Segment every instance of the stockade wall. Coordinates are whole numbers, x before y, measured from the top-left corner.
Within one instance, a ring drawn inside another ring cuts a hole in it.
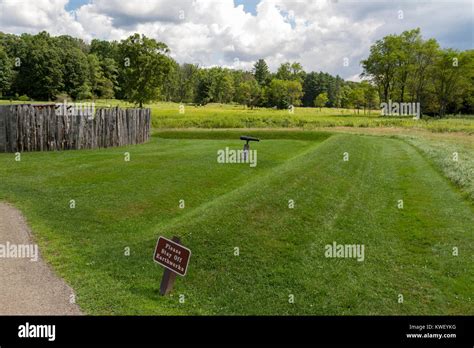
[[[101,108],[96,110],[94,116],[58,114],[56,105],[31,105],[6,105],[0,106],[0,152],[50,151],[55,150],[105,148],[110,147],[143,143],[149,139],[151,118],[150,109],[139,109]]]

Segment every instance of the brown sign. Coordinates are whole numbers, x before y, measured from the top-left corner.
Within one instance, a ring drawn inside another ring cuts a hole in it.
[[[154,255],[154,261],[160,264],[171,271],[176,273],[185,277],[191,253],[191,251],[176,242],[167,239],[163,237],[159,237],[156,247]]]

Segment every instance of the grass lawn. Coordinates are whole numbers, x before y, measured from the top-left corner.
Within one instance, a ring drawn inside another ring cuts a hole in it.
[[[473,136],[439,137],[432,137],[425,135],[421,136],[400,136],[400,137],[420,150],[420,152],[435,163],[438,169],[443,172],[446,177],[450,178],[453,183],[460,188],[469,199],[474,202],[474,141]]]
[[[474,314],[473,292],[474,274],[474,205],[418,149],[405,140],[367,135],[288,131],[166,131],[158,132],[148,144],[113,149],[39,153],[23,153],[21,162],[14,162],[14,154],[0,154],[0,199],[13,203],[23,211],[34,231],[45,257],[77,292],[79,305],[88,314],[177,315],[206,314],[326,314]],[[163,269],[151,260],[158,235],[169,237],[177,234],[193,252],[187,276],[177,280],[172,296],[160,297],[158,291]],[[260,136],[263,141],[250,145],[259,152],[256,169],[244,164],[217,164],[217,150],[228,147],[240,149],[243,142],[236,140],[241,133]],[[324,246],[335,242],[342,244],[364,244],[365,260],[326,258]],[[131,152],[131,162],[124,162],[125,151]],[[397,209],[398,199],[404,200],[404,209]],[[76,209],[69,208],[70,199],[76,200]],[[295,295],[295,304],[288,303],[289,294]],[[184,304],[177,301],[180,294],[186,295]],[[293,210],[288,207],[289,199],[296,201]],[[181,198],[186,202],[184,210],[178,207]],[[459,256],[452,256],[453,247],[459,248]],[[349,161],[343,161],[343,152],[349,152]],[[130,247],[131,256],[124,256],[125,247]],[[240,256],[234,256],[234,247],[239,247]],[[399,294],[403,295],[404,303],[398,303]]]

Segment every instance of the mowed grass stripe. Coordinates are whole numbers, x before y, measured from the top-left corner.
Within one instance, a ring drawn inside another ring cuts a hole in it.
[[[21,162],[14,162],[14,154],[0,154],[0,199],[13,203],[23,211],[34,231],[43,253],[59,274],[65,278],[78,291],[78,301],[88,313],[100,314],[126,313],[131,314],[149,313],[133,303],[144,298],[138,289],[144,277],[153,297],[157,295],[161,268],[151,262],[152,251],[147,248],[141,249],[143,240],[157,238],[157,226],[189,212],[203,204],[244,184],[251,178],[256,178],[301,152],[314,145],[315,141],[274,140],[261,142],[252,147],[263,149],[257,168],[251,168],[247,165],[222,165],[217,163],[217,150],[228,146],[234,149],[242,149],[242,142],[238,140],[215,141],[211,140],[184,140],[153,138],[148,144],[112,149],[38,153],[23,153]],[[186,209],[178,209],[179,199],[185,199]],[[76,202],[76,209],[70,209],[68,202],[73,198]],[[131,257],[124,257],[124,247],[130,247]],[[128,163],[124,161],[124,152],[130,152],[131,159]],[[162,308],[159,313],[176,313]],[[152,309],[158,311],[155,303]]]
[[[473,312],[472,298],[473,212],[471,205],[412,148],[398,140],[382,138],[342,135],[333,137],[302,158],[294,159],[272,177],[252,183],[238,193],[196,217],[186,216],[180,224],[167,226],[167,233],[185,235],[186,244],[194,251],[189,278],[177,285],[177,293],[186,293],[198,309],[190,313],[225,314],[458,314]],[[334,241],[343,244],[365,244],[366,260],[360,263],[353,259],[329,259],[324,257],[324,246]],[[288,210],[288,199],[296,199],[296,209]],[[294,294],[298,302],[292,305],[288,303],[288,294]],[[397,209],[397,199],[404,199],[404,210]],[[242,255],[234,258],[232,249],[238,246]],[[452,246],[460,248],[460,256],[452,256]],[[350,155],[349,162],[342,162],[342,154],[347,151]],[[404,295],[404,304],[398,304],[398,294]]]
[[[46,154],[32,154],[20,172],[7,165],[6,186],[1,186],[0,195],[20,204],[40,239],[49,260],[77,291],[79,303],[86,312],[93,314],[428,314],[473,314],[472,295],[473,207],[411,147],[399,140],[358,135],[336,135],[320,144],[306,141],[270,140],[255,145],[259,152],[257,171],[245,166],[217,164],[215,160],[202,155],[226,146],[240,148],[241,142],[228,140],[154,139],[151,143],[131,148],[133,166],[124,167],[112,157],[123,155],[123,149],[113,149],[94,154],[96,162],[88,157],[91,152],[72,152],[43,173],[35,173],[30,164],[49,160]],[[157,235],[181,235],[184,243],[193,253],[188,275],[178,279],[172,297],[159,297],[158,290],[162,268],[150,262]],[[329,259],[324,257],[324,245],[334,242],[365,244],[365,261],[359,262],[353,259]],[[81,169],[67,187],[82,195],[82,209],[71,211],[62,205],[68,196],[61,183],[68,178],[60,175],[63,164],[65,173],[72,164]],[[192,201],[183,212],[177,208],[177,202],[184,193]],[[459,246],[459,257],[451,256],[452,246]],[[124,246],[131,246],[131,256],[123,257]],[[397,209],[397,199],[404,199],[404,210]],[[288,199],[295,199],[295,209],[288,209]],[[295,304],[288,304],[288,294],[295,294]],[[185,294],[185,304],[178,302],[178,294]],[[398,294],[404,294],[404,304],[398,304]],[[349,162],[342,160],[344,152],[349,152]],[[240,247],[240,256],[234,256],[234,247]],[[41,185],[32,185],[31,180],[36,178]]]

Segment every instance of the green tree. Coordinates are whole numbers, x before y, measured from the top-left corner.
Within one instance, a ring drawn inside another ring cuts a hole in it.
[[[458,111],[469,112],[469,103],[473,82],[473,70],[472,55],[467,51],[462,52],[449,49],[441,50],[435,39],[424,40],[419,29],[405,31],[399,35],[389,35],[378,41],[371,47],[369,57],[361,62],[364,69],[362,76],[367,76],[378,89],[380,100],[386,102],[394,97],[396,102],[403,102],[407,100],[420,103],[423,113],[436,113],[443,116],[447,113],[453,113]]]
[[[321,108],[325,106],[328,102],[329,101],[328,96],[326,92],[320,94],[315,98],[314,103],[315,106],[320,108],[320,112],[321,110]]]
[[[21,35],[22,43],[18,50],[19,66],[16,66],[17,72],[15,83],[15,92],[21,95],[27,95],[32,98],[40,100],[53,100],[59,92],[63,90],[64,86],[63,81],[63,67],[61,58],[62,54],[61,50],[47,32],[41,32],[34,36],[26,34]]]
[[[350,103],[356,110],[357,108],[357,113],[360,113],[360,109],[364,106],[365,101],[364,96],[364,90],[362,87],[358,86],[356,88],[352,88],[350,93],[349,95]]]
[[[282,64],[281,64],[277,71],[275,75],[275,78],[279,80],[291,80],[291,66],[290,62],[286,62]]]
[[[92,97],[92,93],[90,79],[90,70],[88,57],[81,48],[80,42],[69,36],[61,36],[54,39],[55,45],[60,53],[62,70],[62,75],[63,91],[65,92],[74,99],[87,99]]]
[[[413,49],[413,67],[407,80],[407,86],[410,96],[410,100],[413,102],[420,102],[423,108],[425,106],[425,102],[428,97],[428,86],[430,82],[430,70],[434,63],[440,49],[438,43],[433,38],[426,41],[419,41],[415,43],[415,47]]]
[[[305,77],[306,73],[305,73],[301,64],[297,62],[289,63],[291,62],[288,62],[281,64],[276,73],[275,78],[281,80],[285,80],[298,81],[301,85],[304,81]]]
[[[260,103],[262,91],[260,86],[255,79],[251,79],[244,81],[240,82],[240,83],[236,89],[236,100],[238,103],[246,105],[248,107],[254,108],[256,106]]]
[[[8,91],[11,85],[13,76],[12,66],[12,62],[3,49],[1,45],[0,48],[0,96],[4,95],[6,91]]]
[[[115,60],[119,60],[119,43],[116,41],[107,41],[103,40],[93,39],[90,45],[89,53],[97,55],[101,61],[105,60],[106,58],[110,58]]]
[[[120,92],[120,87],[118,83],[119,68],[117,62],[112,58],[104,58],[100,60],[100,64],[104,80],[99,85],[99,89],[102,98],[114,98],[116,94]]]
[[[255,77],[256,80],[260,86],[264,86],[268,85],[271,79],[271,74],[269,70],[268,66],[265,60],[263,59],[259,59],[254,65],[253,69],[253,73]]]
[[[397,71],[397,65],[399,58],[400,41],[396,35],[389,35],[380,40],[377,40],[374,45],[370,47],[370,54],[368,58],[362,61],[363,70],[362,77],[367,77],[373,81],[378,88],[380,99],[387,103],[393,90]]]
[[[370,115],[371,110],[377,108],[377,92],[375,87],[370,83],[366,81],[362,81],[360,84],[360,88],[362,89],[363,93],[364,103],[363,101],[364,107],[364,115],[366,112],[367,108]]]
[[[122,87],[123,93],[126,99],[143,107],[143,104],[158,99],[165,80],[170,72],[171,64],[171,58],[168,57],[169,49],[165,44],[149,38],[144,35],[135,34],[121,41],[119,45],[120,58],[122,66],[121,69]]]
[[[162,88],[160,90],[159,100],[169,101],[173,101],[178,92],[179,86],[179,76],[180,66],[176,61],[172,60],[171,61],[169,72],[164,79]]]
[[[303,84],[304,78],[305,80],[306,73],[303,68],[303,67],[300,63],[296,62],[293,62],[290,67],[291,75],[290,79],[294,81],[298,81],[301,84]]]
[[[197,86],[196,90],[195,101],[197,104],[204,105],[212,101],[212,97],[211,93],[212,83],[213,83],[212,78],[209,72],[204,69],[198,71],[199,73],[197,79]]]
[[[199,69],[196,65],[190,64],[184,64],[179,67],[177,81],[178,79],[178,86],[176,99],[180,102],[191,102],[194,98],[196,91],[196,85],[198,74]]]
[[[275,79],[271,81],[271,82],[269,87],[266,92],[269,105],[274,106],[280,109],[285,109],[292,105],[297,106],[301,104],[302,90],[301,84],[297,81],[288,81]]]
[[[352,108],[353,106],[352,101],[350,97],[352,93],[352,88],[347,84],[346,84],[341,88],[340,99],[340,107],[345,108]]]
[[[228,103],[232,101],[234,97],[234,78],[233,74],[230,70],[219,67],[214,67],[212,68],[200,70],[198,77],[197,91],[196,96],[196,102],[203,105],[211,102],[220,103]]]
[[[104,98],[112,98],[116,96],[120,98],[125,98],[121,90],[119,82],[119,64],[120,56],[118,43],[115,41],[106,41],[95,39],[93,39],[91,43],[89,52],[99,58],[100,65],[104,78],[102,86],[98,86],[97,93],[100,93],[100,96]]]
[[[472,50],[465,51],[464,54],[466,57],[465,59],[470,62],[470,66],[467,68],[467,72],[465,77],[466,87],[463,91],[461,95],[461,103],[459,111],[465,114],[469,114],[470,115],[474,114],[474,49],[470,49]]]
[[[212,83],[211,84],[211,94],[213,102],[222,103],[227,103],[231,102],[233,97],[234,91],[234,84],[232,75],[229,70],[218,67],[209,69],[211,76]]]
[[[314,101],[317,95],[321,93],[321,89],[322,87],[320,83],[319,76],[318,72],[311,72],[306,75],[303,85],[303,93],[304,93],[302,101],[304,106],[309,107],[314,106]]]
[[[451,111],[454,112],[458,109],[462,101],[462,95],[471,85],[474,73],[474,64],[473,55],[468,52],[461,52],[451,49],[447,49],[439,52],[434,64],[432,71],[432,78],[434,90],[434,95],[439,112],[441,116],[445,115],[451,105]]]
[[[327,93],[328,99],[327,105],[331,107],[341,107],[342,90],[344,83],[343,79],[338,76],[335,77],[329,74],[320,72],[321,73],[311,72],[305,75],[303,85],[303,105],[310,107],[314,106],[314,101],[317,96],[322,93]]]
[[[101,98],[109,99],[114,97],[114,82],[109,79],[105,74],[102,67],[101,63],[97,55],[93,54],[88,54],[89,70],[89,77],[91,92],[94,96]]]

